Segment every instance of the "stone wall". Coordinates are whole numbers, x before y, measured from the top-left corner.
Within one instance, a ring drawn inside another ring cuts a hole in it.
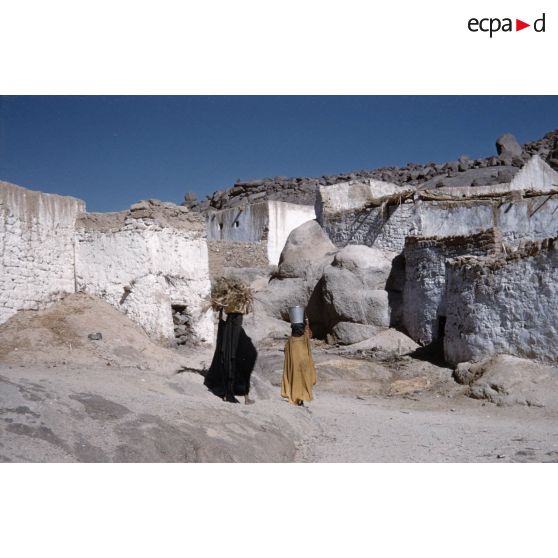
[[[189,327],[193,342],[213,342],[213,318],[207,304],[210,292],[207,248],[204,218],[182,207],[149,201],[136,204],[127,212],[107,214],[84,214],[76,221],[76,289],[102,298],[127,315],[153,337],[170,342],[176,339],[172,314],[173,306],[178,307],[189,317]]]
[[[461,255],[484,255],[498,251],[501,245],[501,237],[497,231],[493,229],[475,235],[444,237],[407,237],[404,252],[406,273],[403,300],[403,324],[410,337],[419,343],[425,345],[443,335],[443,321],[447,312],[445,299],[446,277],[445,260]]]
[[[405,246],[405,237],[415,234],[419,229],[418,221],[414,203],[410,202],[392,206],[387,208],[387,217],[374,243],[374,247],[392,252],[401,252]]]
[[[74,272],[74,224],[77,214],[85,210],[84,202],[75,198],[35,192],[4,182],[0,183],[0,323],[5,321],[19,310],[40,309],[57,300],[66,293],[75,292]]]
[[[269,266],[266,242],[216,241],[218,240],[208,241],[209,272],[212,278],[222,276],[227,274],[227,269],[236,268],[256,268],[266,270]]]
[[[492,354],[503,353],[553,362],[558,362],[558,238],[526,243],[515,251],[495,257],[460,257],[447,262],[447,317],[444,347],[446,359],[454,364],[471,360],[478,360]]]

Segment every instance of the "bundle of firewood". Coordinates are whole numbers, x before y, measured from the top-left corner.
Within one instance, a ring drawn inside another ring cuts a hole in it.
[[[213,310],[218,311],[224,309],[227,314],[232,313],[239,313],[246,314],[252,311],[253,305],[253,294],[250,286],[240,279],[232,278],[222,277],[214,281],[211,292],[211,306]]]

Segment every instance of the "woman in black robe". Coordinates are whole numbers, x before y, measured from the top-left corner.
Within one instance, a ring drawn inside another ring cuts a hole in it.
[[[222,309],[219,316],[216,348],[210,368],[205,378],[204,383],[211,392],[228,402],[239,403],[235,396],[244,395],[246,404],[254,403],[248,396],[250,388],[250,379],[257,357],[257,352],[251,340],[242,327],[243,314],[235,312],[228,313],[226,321],[222,319]]]

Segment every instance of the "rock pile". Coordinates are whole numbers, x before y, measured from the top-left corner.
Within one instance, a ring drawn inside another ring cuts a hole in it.
[[[308,205],[314,205],[317,188],[321,185],[330,185],[351,180],[372,179],[417,187],[456,186],[474,186],[508,182],[515,174],[534,154],[538,154],[554,168],[558,169],[558,129],[546,134],[542,139],[520,145],[512,134],[505,133],[496,140],[496,155],[480,159],[472,159],[465,155],[456,160],[445,163],[410,163],[402,167],[391,166],[370,170],[362,170],[329,176],[288,178],[283,176],[246,181],[237,181],[230,189],[217,191],[202,201],[196,203],[190,195],[184,203],[194,211],[207,211],[225,209],[268,199]]]
[[[192,338],[192,333],[191,318],[185,306],[175,306],[172,307],[172,313],[174,328],[174,332],[177,345],[186,345]]]

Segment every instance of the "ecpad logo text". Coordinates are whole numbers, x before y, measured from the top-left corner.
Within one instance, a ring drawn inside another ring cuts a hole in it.
[[[514,31],[513,18],[471,18],[468,22],[468,30],[472,32],[488,32],[490,39],[496,32],[510,32]],[[527,23],[519,19],[515,18],[515,31],[520,31],[529,27],[532,27],[535,32],[545,32],[545,13],[543,13],[541,17],[535,20],[533,24]]]

